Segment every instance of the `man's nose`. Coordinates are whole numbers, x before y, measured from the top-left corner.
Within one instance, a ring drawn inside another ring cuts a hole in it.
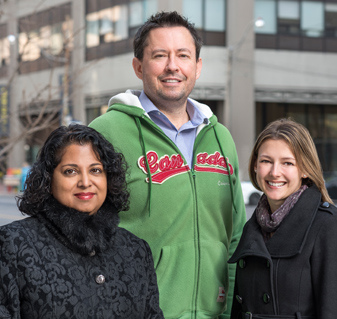
[[[166,70],[168,71],[175,72],[179,70],[179,67],[175,56],[170,56],[167,61]]]

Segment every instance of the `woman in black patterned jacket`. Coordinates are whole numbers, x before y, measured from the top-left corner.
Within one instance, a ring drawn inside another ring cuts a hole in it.
[[[57,318],[110,318],[164,318],[159,306],[159,295],[151,252],[147,243],[124,229],[118,227],[118,211],[127,210],[129,195],[125,183],[126,164],[122,155],[95,130],[81,125],[58,128],[49,136],[28,176],[23,194],[18,197],[18,206],[21,212],[31,217],[0,227],[0,318],[42,319]]]

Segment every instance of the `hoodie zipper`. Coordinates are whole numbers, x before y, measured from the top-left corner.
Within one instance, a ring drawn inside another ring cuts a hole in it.
[[[202,140],[201,136],[203,136],[213,125],[209,122],[199,133],[196,137],[193,148],[193,154],[192,167],[190,167],[192,178],[192,189],[194,196],[194,217],[195,223],[194,227],[195,231],[194,239],[195,245],[195,260],[196,272],[194,286],[194,297],[192,301],[192,310],[194,308],[193,319],[197,319],[197,306],[196,308],[198,297],[199,288],[200,266],[201,256],[200,243],[199,218],[198,201],[196,187],[196,177],[194,168],[195,162],[195,151]],[[174,142],[156,125],[154,125],[152,120],[146,116],[142,114],[142,118],[167,141],[171,144],[178,154],[180,154],[186,163],[186,160],[181,152]]]
[[[200,238],[199,219],[198,200],[196,188],[196,176],[194,168],[195,162],[195,151],[200,143],[202,138],[199,136],[203,136],[206,132],[206,131],[212,127],[210,123],[202,129],[196,137],[193,148],[193,155],[192,166],[191,170],[193,182],[194,202],[195,206],[194,210],[195,214],[195,237],[196,241],[195,248],[195,257],[196,255],[195,262],[196,266],[195,285],[194,291],[195,291],[194,303],[191,308],[194,309],[194,319],[197,319],[197,304],[199,291],[200,263],[201,259]]]

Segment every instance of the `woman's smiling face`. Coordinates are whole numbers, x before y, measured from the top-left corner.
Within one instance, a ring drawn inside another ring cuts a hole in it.
[[[73,144],[66,147],[60,162],[54,170],[51,185],[52,194],[61,204],[74,209],[91,214],[95,214],[102,205],[105,200],[107,193],[107,177],[101,162],[97,157],[92,148],[91,144],[80,145],[78,144]]]
[[[303,174],[298,167],[296,159],[288,144],[283,140],[268,139],[260,146],[257,159],[255,165],[256,173],[256,177],[258,184],[267,197],[272,212],[273,212],[282,205],[286,198],[295,192],[301,187]]]

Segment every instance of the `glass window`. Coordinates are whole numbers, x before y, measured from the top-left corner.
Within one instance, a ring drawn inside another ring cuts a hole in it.
[[[272,34],[276,34],[276,2],[273,0],[255,0],[255,10],[254,15],[255,19],[262,18],[265,22],[263,26],[257,27],[255,27],[255,32],[258,33]]]
[[[151,15],[155,14],[158,10],[157,0],[144,0],[144,21],[143,19],[144,23]]]
[[[51,66],[40,58],[42,57],[54,61],[63,61],[50,55],[59,55],[64,53],[65,44],[71,49],[73,46],[73,22],[70,17],[70,5],[64,5],[59,7],[54,7],[50,10],[40,11],[37,15],[36,13],[19,19],[18,51],[19,51],[21,61],[28,62],[37,62],[28,64],[29,67],[23,66],[20,70],[21,72],[26,73],[45,69]]]
[[[135,27],[140,26],[143,22],[143,5],[142,1],[135,1],[137,2],[132,2],[129,4],[129,8],[130,14],[129,12],[130,17],[129,24],[130,27]]]
[[[40,28],[40,36],[39,43],[40,47],[46,50],[47,49],[49,49],[51,41],[51,34],[52,36],[51,26],[49,25]]]
[[[301,26],[302,34],[309,37],[320,37],[323,35],[324,27],[324,4],[321,2],[303,1],[301,4]]]
[[[208,31],[224,31],[225,29],[225,1],[223,0],[208,0],[206,1],[205,2],[205,25],[204,29]]]
[[[114,15],[113,8],[106,8],[108,9],[101,10],[99,13],[100,20],[99,26],[99,30],[100,42],[104,42],[106,43],[114,41]]]
[[[131,27],[135,27],[139,26],[145,22],[149,17],[157,12],[157,0],[146,0],[142,1],[138,1],[130,2],[129,7],[130,13],[130,17],[129,26]]]
[[[39,32],[37,31],[32,31],[27,34],[28,33],[20,33],[19,36],[19,53],[21,56],[21,60],[24,61],[33,61],[39,58],[40,57],[39,38]]]
[[[128,9],[127,5],[114,6],[114,7],[101,10],[100,11],[91,13],[87,15],[86,45],[88,47],[92,47],[97,46],[101,43],[105,43],[122,40],[128,38]]]
[[[116,41],[124,39],[128,37],[128,15],[127,6],[125,5],[121,5],[119,6],[115,6],[113,9],[113,20],[115,24],[114,40]]]
[[[182,12],[184,16],[188,18],[190,22],[194,23],[195,27],[199,29],[202,29],[202,25],[203,25],[202,21],[203,5],[203,1],[201,0],[184,0],[183,3],[183,10]]]
[[[86,119],[87,123],[89,123],[91,122],[96,118],[101,115],[102,115],[100,106],[95,108],[87,108],[86,111]]]
[[[278,3],[278,33],[283,34],[299,35],[300,33],[300,9],[299,2],[297,1],[280,0]]]
[[[337,4],[326,4],[325,7],[325,35],[328,37],[332,37],[337,38]]]
[[[102,35],[108,34],[108,33],[112,34],[113,32],[113,10],[112,8],[109,8],[102,10],[99,12],[100,20],[99,34]]]
[[[322,147],[320,148],[321,152],[319,153],[321,162],[323,167],[324,172],[328,172],[337,171],[337,145],[336,141],[337,135],[337,115],[335,106],[325,106],[324,109],[325,116],[324,117],[324,121],[322,124],[321,130],[323,133],[323,137],[321,140]]]
[[[86,20],[86,46],[89,47],[93,47],[99,45],[100,40],[99,37],[99,14],[96,12],[87,15]]]
[[[61,53],[63,49],[64,45],[63,44],[62,27],[62,23],[58,23],[52,26],[52,28],[51,41],[50,52],[55,55],[57,55]]]
[[[7,65],[9,65],[10,53],[10,45],[9,41],[6,36],[6,38],[0,39],[0,67]]]

